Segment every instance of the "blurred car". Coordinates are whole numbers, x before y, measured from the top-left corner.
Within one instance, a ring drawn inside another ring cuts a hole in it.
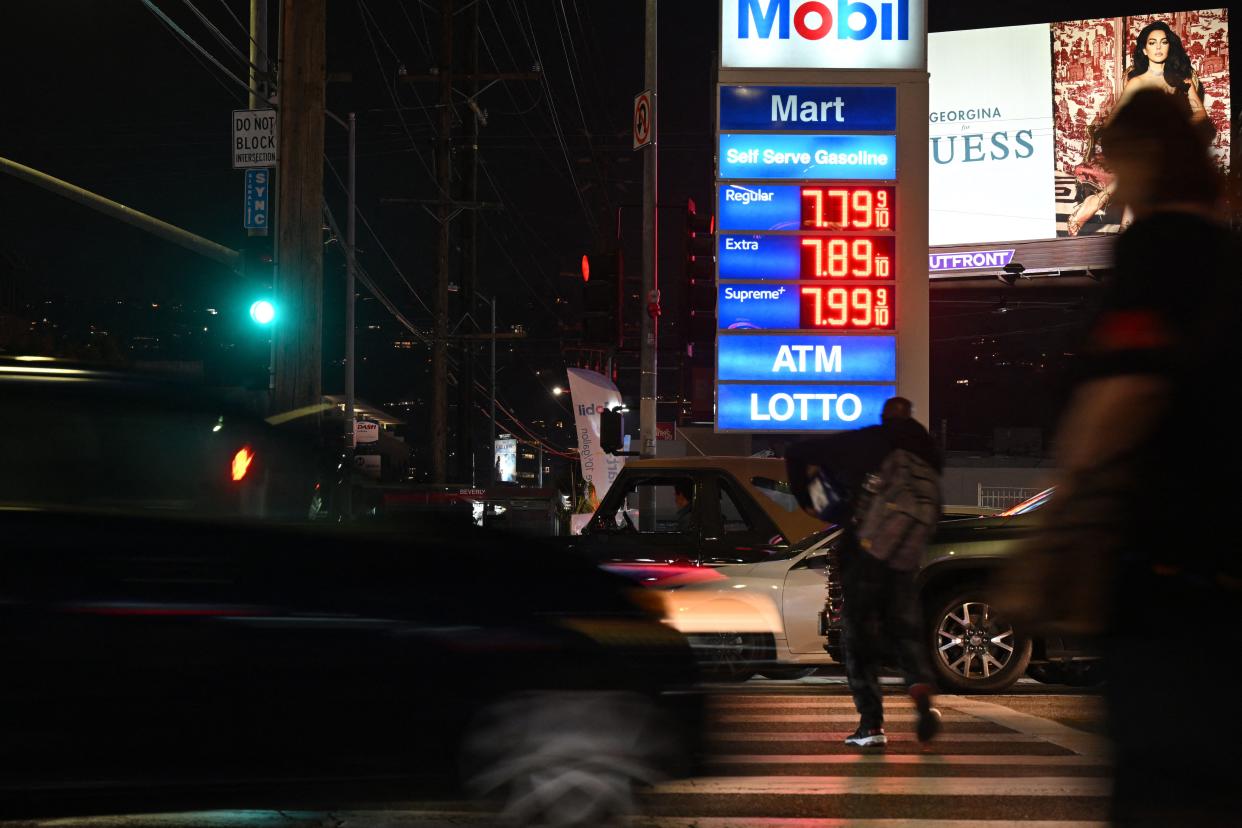
[[[785,480],[783,460],[767,458],[677,458],[627,463],[581,536],[571,542],[604,567],[664,593],[670,623],[686,634],[710,678],[741,681],[752,677],[795,678],[841,660],[840,583],[832,565],[840,530],[811,519],[798,508]],[[959,692],[997,692],[1010,686],[1032,666],[1031,674],[1046,681],[1076,681],[1094,659],[1079,641],[1029,638],[997,616],[987,595],[988,574],[1009,556],[1015,542],[1029,533],[1033,514],[1051,495],[1050,489],[1000,515],[979,515],[993,510],[950,507],[919,572],[919,588],[927,619],[927,650],[942,688]],[[688,522],[677,505],[677,490],[692,492]]]
[[[711,567],[710,577],[688,575],[661,580],[671,621],[696,641],[709,629],[716,629],[716,647],[733,642],[731,653],[703,654],[726,667],[717,674],[736,680],[759,674],[775,677],[796,676],[797,668],[842,662],[841,635],[842,594],[837,559],[842,532],[834,526],[790,548],[773,548],[765,561]],[[1032,509],[1007,516],[942,521],[918,574],[918,587],[926,619],[926,647],[940,687],[951,692],[1001,692],[1026,674],[1046,682],[1086,685],[1099,680],[1098,660],[1084,642],[1060,638],[1031,638],[995,612],[989,594],[989,577],[1033,527]]]
[[[215,786],[239,783],[263,796],[285,782],[385,777],[393,782],[367,799],[470,794],[494,798],[511,823],[603,825],[635,787],[685,770],[693,757],[701,713],[692,655],[684,638],[643,605],[648,594],[584,561],[547,567],[547,554],[530,541],[425,531],[415,538],[331,527],[13,508],[0,511],[0,640],[5,641],[4,681],[0,683],[0,811],[13,818],[108,811],[107,790],[134,789],[142,802],[173,787],[189,790],[177,808],[234,807],[239,799],[215,799]]]
[[[0,357],[0,505],[87,510],[289,519],[306,519],[312,509],[323,464],[296,439],[243,408],[188,384],[41,357]]]
[[[694,755],[699,709],[694,658],[684,637],[664,623],[650,594],[586,561],[564,561],[552,571],[536,540],[486,535],[468,520],[389,524],[364,518],[371,502],[352,504],[349,521],[334,504],[343,489],[319,485],[340,462],[241,408],[189,386],[40,358],[0,358],[0,640],[5,643],[0,698],[0,814],[35,817],[109,810],[116,791],[133,791],[143,804],[171,789],[187,791],[179,807],[237,806],[219,799],[220,787],[246,785],[259,796],[287,783],[390,777],[394,784],[367,797],[464,791],[497,799],[507,821],[600,825],[625,803],[633,786],[685,770]]]

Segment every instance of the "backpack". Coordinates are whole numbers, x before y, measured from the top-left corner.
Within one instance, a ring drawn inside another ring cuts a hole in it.
[[[896,570],[907,571],[918,568],[923,553],[934,532],[941,513],[941,501],[939,475],[935,468],[916,454],[903,449],[894,449],[885,458],[877,471],[867,475],[854,510],[856,532],[861,547],[871,555]]]

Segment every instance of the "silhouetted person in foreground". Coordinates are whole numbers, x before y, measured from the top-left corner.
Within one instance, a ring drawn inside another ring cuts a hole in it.
[[[1237,825],[1238,752],[1242,744],[1242,711],[1236,667],[1242,647],[1242,556],[1236,536],[1237,489],[1242,449],[1231,398],[1242,355],[1242,255],[1218,212],[1220,183],[1207,152],[1208,132],[1184,119],[1176,101],[1160,90],[1136,93],[1100,135],[1104,151],[1117,179],[1117,197],[1132,210],[1136,220],[1116,244],[1116,271],[1089,339],[1087,373],[1068,405],[1057,441],[1059,481],[1054,499],[1039,513],[1043,531],[1028,544],[1005,581],[1012,620],[1048,633],[1097,636],[1105,660],[1111,735],[1115,746],[1114,824],[1121,825]]]
[[[933,707],[932,677],[922,636],[923,622],[914,578],[940,514],[941,458],[928,431],[912,417],[912,403],[903,397],[889,398],[882,409],[881,425],[800,441],[787,448],[786,459],[791,489],[807,513],[840,524],[845,532],[837,557],[842,574],[844,650],[848,680],[861,724],[844,742],[867,748],[887,744],[879,671],[890,649],[896,656],[918,713],[916,732],[920,741],[929,741],[940,729],[940,714]],[[825,509],[816,489],[829,480],[843,502],[836,509]]]

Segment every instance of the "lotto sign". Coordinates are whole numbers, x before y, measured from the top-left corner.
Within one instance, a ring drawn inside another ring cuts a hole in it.
[[[652,92],[646,91],[634,98],[633,135],[633,149],[636,150],[646,146],[651,143],[654,132],[654,96]]]
[[[891,69],[920,69],[926,66],[925,37],[925,0],[733,0],[721,0],[721,68]]]

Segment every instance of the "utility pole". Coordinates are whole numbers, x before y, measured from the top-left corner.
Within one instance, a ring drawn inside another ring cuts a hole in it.
[[[453,103],[452,94],[454,0],[441,0],[441,36],[439,78],[440,94],[440,113],[436,157],[436,167],[439,198],[437,217],[439,224],[438,260],[432,369],[432,463],[433,483],[447,483],[447,428],[448,386],[447,363],[448,327],[448,294],[451,222],[451,138]]]
[[[249,108],[253,110],[268,105],[269,90],[267,75],[269,71],[268,54],[268,0],[251,0],[250,5],[249,84]]]
[[[355,308],[356,288],[355,284],[356,260],[356,113],[350,112],[348,118],[348,145],[349,149],[348,166],[348,211],[346,229],[346,281],[345,314],[346,337],[345,346],[345,447],[348,462],[352,464],[355,445],[355,341],[356,331]]]
[[[280,22],[280,67],[277,241],[275,292],[283,321],[275,327],[275,382],[270,406],[273,414],[321,404],[323,189],[326,0],[283,0]]]
[[[640,406],[641,458],[654,457],[656,452],[657,404],[657,358],[659,303],[657,202],[658,198],[658,129],[659,125],[657,83],[657,0],[646,0],[645,25],[645,69],[644,88],[651,93],[651,143],[644,151],[643,216],[642,242],[643,246],[642,293],[647,312],[642,316],[641,335],[641,401]],[[649,515],[652,509],[642,509]]]
[[[457,431],[457,467],[461,480],[468,476],[473,486],[477,478],[477,462],[474,435],[475,365],[476,349],[474,343],[463,343],[460,353]],[[484,115],[477,101],[480,86],[477,77],[479,69],[479,11],[481,3],[471,3],[467,11],[467,24],[469,28],[467,53],[468,93],[467,103],[470,110],[470,137],[466,148],[469,155],[465,165],[465,196],[472,203],[478,202],[479,134]],[[473,327],[477,330],[474,314],[476,307],[478,245],[478,210],[471,209],[466,213],[465,238],[462,247],[464,256],[459,307],[463,309]]]

